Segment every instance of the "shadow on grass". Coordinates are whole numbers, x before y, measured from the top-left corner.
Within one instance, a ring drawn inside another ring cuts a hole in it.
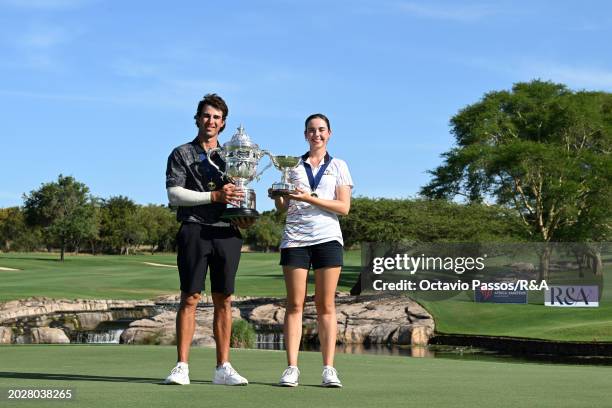
[[[158,378],[136,377],[110,376],[102,376],[78,374],[64,374],[20,372],[0,372],[0,378],[24,379],[28,380],[67,381],[83,381],[106,382],[148,383],[152,384],[163,385],[163,379]],[[191,380],[191,384],[198,384],[213,385],[212,381],[206,380]],[[250,384],[272,386],[277,387],[278,383],[256,382],[250,382]]]
[[[103,376],[76,374],[65,374],[43,373],[21,372],[0,372],[0,378],[13,378],[33,380],[53,380],[76,381],[89,381],[112,382],[148,383],[160,383],[164,379],[156,378],[122,377]]]
[[[60,259],[58,254],[58,258],[48,258],[32,257],[28,257],[8,256],[2,256],[0,259],[6,259],[23,260],[27,260],[46,261],[62,263]],[[67,260],[63,261],[66,262]]]

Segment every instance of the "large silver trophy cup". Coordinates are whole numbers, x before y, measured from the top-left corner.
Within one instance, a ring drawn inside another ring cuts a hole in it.
[[[266,151],[260,149],[258,145],[252,142],[248,135],[244,132],[244,128],[241,124],[237,132],[232,137],[230,141],[224,144],[222,148],[217,147],[209,150],[207,154],[209,163],[219,170],[223,175],[227,177],[235,184],[237,188],[243,190],[245,195],[238,206],[228,207],[220,217],[225,220],[231,220],[237,218],[257,218],[259,214],[256,209],[256,195],[253,189],[247,188],[247,184],[254,179],[258,178],[270,165],[266,166],[261,172],[257,173],[257,164],[264,155],[272,156]],[[224,172],[212,161],[211,155],[216,152],[226,164]]]
[[[301,157],[291,156],[281,156],[283,155],[276,156],[270,155],[270,158],[275,167],[282,172],[282,178],[280,182],[275,182],[272,186],[270,193],[271,198],[291,194],[296,192],[296,186],[290,182],[289,172],[298,166]]]

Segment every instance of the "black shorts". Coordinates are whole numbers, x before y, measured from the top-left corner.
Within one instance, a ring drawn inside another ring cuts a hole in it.
[[[326,267],[343,266],[343,246],[337,241],[330,241],[319,244],[301,247],[281,248],[281,254],[280,265],[287,266],[292,266],[300,268],[309,269],[311,265],[314,270]]]
[[[181,291],[188,293],[199,293],[203,290],[207,271],[210,266],[211,293],[233,294],[234,290],[235,278],[241,254],[242,238],[238,229],[234,227],[216,227],[192,223],[182,223],[177,236],[177,262],[179,273]]]

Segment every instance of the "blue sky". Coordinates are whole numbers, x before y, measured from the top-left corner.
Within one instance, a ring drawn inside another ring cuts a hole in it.
[[[21,195],[57,178],[58,174],[71,175],[89,186],[93,194],[104,198],[123,194],[141,204],[166,202],[164,179],[166,160],[172,148],[192,139],[197,132],[192,119],[198,100],[207,92],[217,92],[227,100],[231,112],[221,142],[227,141],[241,122],[256,143],[277,154],[301,154],[308,148],[303,139],[303,119],[313,112],[328,114],[334,132],[329,147],[331,155],[347,160],[355,183],[355,195],[375,197],[413,197],[428,180],[426,171],[441,163],[440,154],[453,146],[448,124],[450,117],[491,90],[509,89],[513,83],[538,78],[568,84],[571,88],[612,91],[612,54],[609,44],[612,28],[612,7],[606,1],[500,1],[492,2],[428,1],[180,1],[171,3],[159,1],[51,0],[0,0],[0,207],[22,204]],[[255,186],[260,211],[273,207],[264,192],[281,174],[272,167]]]

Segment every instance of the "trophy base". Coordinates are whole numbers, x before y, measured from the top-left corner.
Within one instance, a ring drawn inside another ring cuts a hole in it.
[[[221,219],[225,221],[231,221],[235,219],[242,218],[258,218],[259,214],[257,210],[253,209],[245,208],[228,208],[222,213]]]
[[[274,198],[275,197],[279,197],[284,196],[298,192],[295,190],[283,189],[279,189],[277,190],[273,190],[270,192],[270,196]]]
[[[290,183],[278,182],[279,183],[274,183],[271,189],[270,196],[272,197],[287,196],[285,195],[296,193],[297,191],[294,185]]]

